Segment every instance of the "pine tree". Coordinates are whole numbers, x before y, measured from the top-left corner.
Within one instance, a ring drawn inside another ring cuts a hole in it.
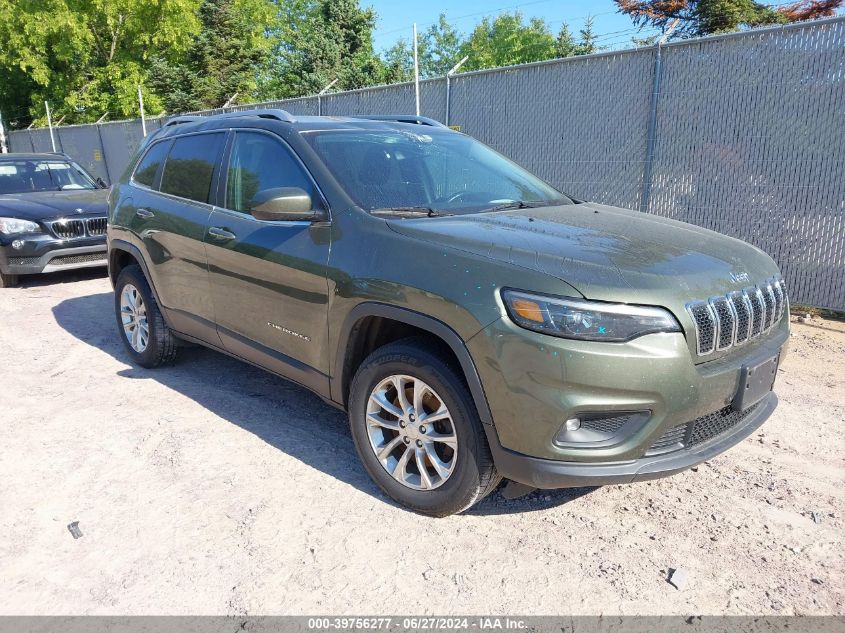
[[[150,84],[164,97],[165,108],[169,113],[219,107],[236,93],[241,100],[247,102],[255,97],[257,86],[257,70],[265,61],[269,51],[269,44],[260,25],[270,21],[273,14],[271,6],[266,0],[204,0],[199,11],[201,29],[183,59],[178,63],[170,63],[160,58],[153,59]]]
[[[567,24],[563,23],[559,32],[556,43],[556,52],[557,56],[562,58],[577,55],[577,46]]]
[[[585,20],[584,26],[580,31],[580,40],[575,48],[575,55],[587,55],[597,52],[602,48],[596,45],[596,37],[593,28],[594,19],[592,16],[588,16]]]

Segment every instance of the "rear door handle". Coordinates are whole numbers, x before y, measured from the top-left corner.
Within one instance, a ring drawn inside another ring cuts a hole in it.
[[[145,208],[140,208],[136,210],[136,216],[140,218],[147,219],[153,218],[155,214],[151,211]]]
[[[218,240],[225,241],[236,239],[236,235],[229,231],[219,227],[212,227],[208,229],[208,235]]]

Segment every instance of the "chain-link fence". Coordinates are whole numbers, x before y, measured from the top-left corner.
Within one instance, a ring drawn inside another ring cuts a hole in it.
[[[793,301],[845,310],[845,17],[637,49],[454,75],[448,88],[445,78],[421,81],[421,114],[456,125],[576,197],[646,211],[700,225],[750,242],[774,256],[783,270]],[[55,127],[56,149],[67,153],[108,182],[118,179],[141,140],[140,121]],[[280,107],[296,115],[408,114],[415,111],[414,85],[400,84],[233,108]],[[51,151],[49,131],[40,129],[10,133],[10,151]],[[159,127],[162,120],[147,120],[148,132]]]

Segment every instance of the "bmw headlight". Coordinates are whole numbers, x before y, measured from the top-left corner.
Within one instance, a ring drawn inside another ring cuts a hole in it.
[[[7,235],[13,235],[29,233],[37,233],[41,232],[41,227],[35,222],[21,219],[4,217],[0,217],[0,233]]]
[[[595,341],[623,342],[646,334],[660,332],[681,332],[680,325],[671,313],[663,308],[589,301],[580,299],[547,296],[506,289],[501,292],[509,316],[516,324],[527,329],[564,338]]]

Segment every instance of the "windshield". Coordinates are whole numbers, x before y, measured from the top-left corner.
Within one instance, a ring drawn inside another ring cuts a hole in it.
[[[0,194],[14,194],[45,191],[80,190],[96,189],[97,186],[90,176],[74,163],[64,160],[40,159],[24,160],[14,160],[0,161]]]
[[[512,206],[540,206],[573,202],[568,197],[481,143],[465,135],[445,132],[332,130],[307,133],[306,138],[354,201],[368,211],[396,209],[408,211],[415,209],[429,211],[433,214],[465,214]]]

